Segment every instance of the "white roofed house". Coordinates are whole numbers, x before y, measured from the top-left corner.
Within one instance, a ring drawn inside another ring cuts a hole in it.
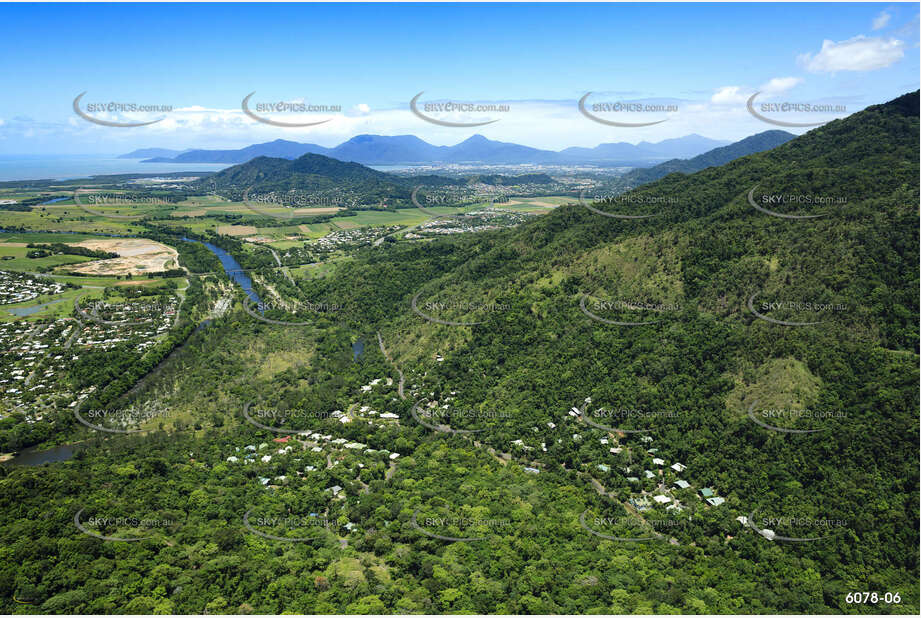
[[[684,470],[688,467],[678,461],[670,466],[670,468],[679,473],[684,471]]]

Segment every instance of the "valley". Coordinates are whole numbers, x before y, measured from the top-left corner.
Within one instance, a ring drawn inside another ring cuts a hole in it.
[[[777,134],[666,165],[610,175],[548,174],[398,175],[315,153],[248,159],[215,173],[0,183],[0,238],[0,343],[3,349],[0,483],[3,609],[11,613],[504,613],[508,614],[865,613],[846,594],[876,588],[899,596],[886,613],[918,613],[918,229],[918,91],[793,137]]]

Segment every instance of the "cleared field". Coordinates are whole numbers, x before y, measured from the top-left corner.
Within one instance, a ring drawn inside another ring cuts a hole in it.
[[[191,217],[201,217],[207,215],[207,211],[203,209],[197,209],[195,210],[179,211],[175,211],[171,213],[172,217],[182,218]]]
[[[293,211],[296,215],[303,216],[330,214],[341,211],[343,209],[339,207],[322,207],[320,208],[300,208]]]
[[[6,270],[22,272],[39,272],[44,268],[91,261],[93,258],[71,255],[56,255],[40,258],[30,258],[26,257],[27,252],[33,250],[26,247],[26,243],[0,243],[0,270]]]
[[[294,247],[300,247],[304,245],[306,241],[287,240],[282,241],[274,241],[267,244],[273,248],[279,250],[285,250]]]
[[[7,211],[2,212],[3,228],[20,227],[39,232],[43,231],[76,232],[92,235],[96,233],[117,234],[136,234],[142,230],[129,220],[119,220],[91,214],[72,204],[58,207],[55,203],[56,210],[50,210],[53,206],[35,206],[29,212]]]
[[[93,275],[134,275],[162,271],[178,267],[178,252],[171,247],[146,239],[108,239],[106,240],[88,240],[73,244],[96,250],[107,251],[117,253],[120,257],[112,259],[98,260],[86,263],[73,269],[74,271]]]
[[[89,234],[69,234],[33,232],[6,232],[0,234],[0,245],[4,244],[21,243],[23,247],[28,243],[74,242],[100,237]]]
[[[216,227],[219,234],[234,236],[245,236],[257,234],[257,227],[249,225],[223,225]]]
[[[299,231],[305,234],[312,239],[319,238],[328,234],[331,228],[327,223],[318,223],[316,224],[304,224],[298,226]]]

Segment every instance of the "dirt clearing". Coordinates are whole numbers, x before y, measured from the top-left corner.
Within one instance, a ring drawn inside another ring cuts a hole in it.
[[[257,234],[257,229],[255,226],[243,225],[224,225],[218,226],[217,231],[220,234],[232,236],[245,236]]]
[[[178,268],[178,252],[172,247],[147,239],[134,239],[88,240],[70,244],[95,250],[111,252],[118,254],[118,258],[99,260],[69,266],[68,270],[91,275],[112,276],[144,274]]]

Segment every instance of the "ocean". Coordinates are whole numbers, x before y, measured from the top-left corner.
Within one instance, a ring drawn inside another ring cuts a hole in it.
[[[114,156],[96,155],[10,155],[0,154],[0,181],[53,179],[58,180],[81,178],[97,175],[136,173],[156,173],[218,171],[230,166],[228,164],[200,163],[175,164],[171,163],[143,163],[134,159],[119,159]]]

